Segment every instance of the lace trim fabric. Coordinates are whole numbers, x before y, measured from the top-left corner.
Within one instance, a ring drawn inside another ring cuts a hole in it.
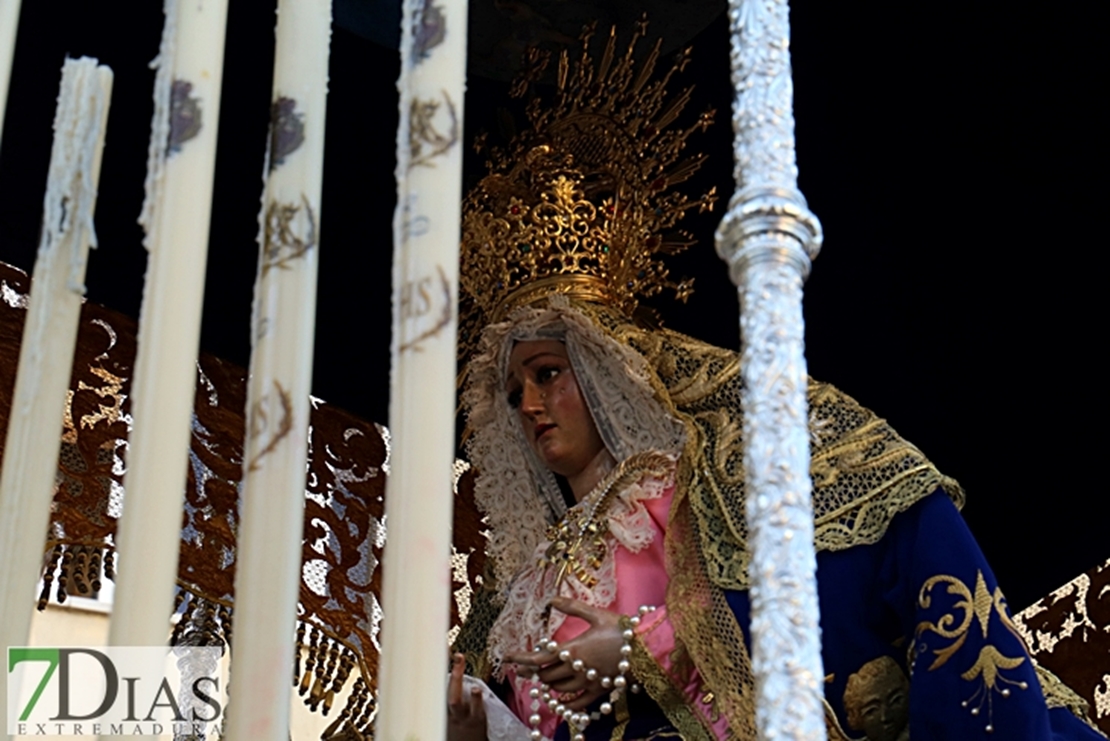
[[[1051,673],[1057,675],[1090,707],[1088,720],[1094,722],[1103,735],[1110,735],[1110,682],[1107,678],[1107,658],[1110,654],[1110,601],[1110,559],[1086,571],[1013,616],[1013,624],[1023,639],[1038,669],[1046,695],[1053,707],[1049,682],[1043,681]],[[1069,706],[1074,714],[1078,703]]]
[[[614,546],[618,545],[633,553],[641,551],[654,541],[655,529],[644,502],[659,498],[674,485],[673,456],[670,460],[671,473],[664,477],[645,474],[617,491],[606,515],[608,530],[605,536],[607,547],[599,565],[595,568],[588,568],[589,576],[597,581],[591,586],[584,583],[573,571],[569,571],[560,583],[556,585],[556,569],[546,562],[545,555],[550,543],[547,537],[535,548],[532,560],[516,577],[508,589],[504,607],[490,631],[488,645],[493,674],[502,680],[501,661],[505,653],[533,647],[541,637],[554,635],[565,621],[565,614],[548,610],[551,599],[556,596],[565,596],[599,608],[609,608],[616,599],[617,584],[615,576]],[[588,497],[568,512],[568,516],[589,503]],[[601,489],[609,482],[603,481],[595,492]]]
[[[463,624],[452,645],[452,652],[462,653],[466,660],[466,674],[490,681],[493,676],[493,667],[487,647],[490,632],[504,605],[504,597],[494,577],[492,562],[486,561],[486,570],[480,583],[475,589],[470,601],[470,609]]]

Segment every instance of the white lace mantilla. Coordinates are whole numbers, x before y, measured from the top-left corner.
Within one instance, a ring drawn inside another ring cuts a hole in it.
[[[675,485],[673,467],[669,474],[663,477],[647,474],[614,494],[606,515],[608,530],[604,537],[606,548],[599,567],[587,569],[590,577],[597,580],[591,587],[583,583],[573,570],[568,571],[556,589],[556,574],[558,567],[547,562],[546,555],[551,542],[546,538],[535,548],[532,559],[516,577],[506,595],[506,603],[490,632],[489,653],[498,677],[502,679],[501,660],[506,653],[531,650],[540,639],[552,637],[564,623],[566,615],[552,609],[547,617],[549,603],[555,596],[562,596],[577,600],[597,608],[609,608],[615,601],[617,588],[614,547],[622,547],[635,554],[653,543],[657,530],[644,502],[657,499]],[[567,518],[573,517],[581,508],[592,506],[591,498],[600,492],[604,482],[593,493],[567,512]]]

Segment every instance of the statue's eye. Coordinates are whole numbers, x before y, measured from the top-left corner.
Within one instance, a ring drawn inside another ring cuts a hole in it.
[[[536,373],[536,379],[538,383],[545,383],[555,378],[560,373],[561,369],[555,366],[541,366]]]

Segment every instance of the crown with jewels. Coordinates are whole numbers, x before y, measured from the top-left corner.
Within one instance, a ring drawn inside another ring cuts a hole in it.
[[[690,234],[673,228],[689,209],[710,210],[717,199],[715,188],[695,200],[670,188],[690,178],[705,161],[704,153],[682,158],[688,136],[712,123],[713,110],[706,111],[688,128],[668,129],[689,102],[692,86],[669,98],[665,90],[672,76],[688,64],[690,48],[677,55],[670,70],[658,80],[651,79],[661,52],[658,40],[641,65],[636,63],[634,51],[646,32],[646,20],[638,21],[626,50],[618,57],[616,29],[612,29],[597,64],[589,53],[592,25],[581,36],[582,55],[572,64],[565,49],[559,57],[554,102],[548,107],[535,95],[525,108],[530,125],[504,148],[491,148],[487,175],[469,192],[463,204],[460,282],[462,286],[460,344],[466,348],[485,324],[503,319],[513,308],[557,292],[612,306],[630,317],[640,301],[670,287],[681,301],[692,292],[692,280],[673,281],[659,257],[680,252],[695,243]],[[521,98],[543,73],[551,55],[532,48],[509,94]],[[481,151],[484,137],[475,144]]]

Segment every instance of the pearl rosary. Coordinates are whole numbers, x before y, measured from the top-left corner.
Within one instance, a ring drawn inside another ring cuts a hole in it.
[[[654,606],[643,605],[639,608],[638,615],[622,620],[623,625],[627,619],[627,625],[622,631],[620,653],[621,658],[617,665],[618,673],[616,677],[602,676],[596,669],[587,667],[581,659],[572,659],[568,649],[559,650],[558,643],[550,639],[540,639],[534,650],[538,652],[545,649],[557,655],[560,661],[570,664],[574,671],[585,674],[587,681],[599,680],[602,688],[611,689],[609,700],[600,704],[599,712],[576,712],[568,708],[546,683],[542,683],[530,690],[531,712],[529,723],[532,729],[530,735],[532,741],[541,741],[543,737],[539,727],[541,720],[539,712],[542,703],[558,716],[567,722],[571,729],[576,731],[572,741],[585,741],[584,732],[591,721],[611,713],[623,690],[627,687],[634,693],[640,692],[639,686],[628,682],[625,676],[629,670],[634,630],[641,622],[642,617],[655,610]]]

